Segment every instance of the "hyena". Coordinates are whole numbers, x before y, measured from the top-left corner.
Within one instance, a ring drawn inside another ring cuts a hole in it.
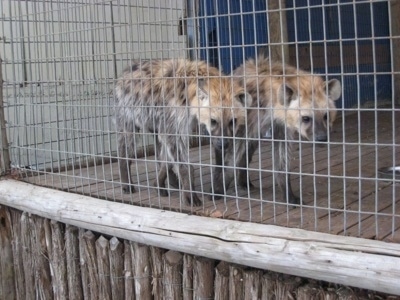
[[[115,121],[118,133],[118,145],[119,167],[124,193],[136,192],[132,184],[130,169],[132,159],[136,157],[135,150],[135,132],[141,130],[146,133],[152,133],[157,136],[156,147],[157,158],[160,162],[158,173],[155,185],[159,187],[159,192],[162,196],[166,195],[165,182],[169,173],[180,189],[183,197],[189,204],[198,205],[202,203],[194,191],[194,176],[193,167],[189,165],[189,136],[193,131],[193,123],[202,129],[202,133],[211,136],[211,143],[217,152],[229,147],[236,130],[239,126],[244,124],[246,116],[246,107],[252,105],[252,98],[241,86],[215,68],[202,61],[194,61],[183,59],[173,60],[149,60],[135,61],[131,67],[125,70],[116,85],[115,114]]]
[[[246,126],[242,126],[238,129],[237,136],[243,137],[232,144],[232,149],[226,149],[224,160],[224,166],[238,166],[238,185],[247,188],[251,188],[246,169],[251,160],[260,140],[272,140],[274,145],[273,168],[278,171],[276,175],[277,182],[288,203],[299,204],[300,200],[292,191],[290,175],[286,173],[290,170],[290,160],[292,153],[290,140],[293,140],[296,132],[306,139],[318,142],[327,142],[328,133],[336,117],[336,109],[335,102],[341,95],[341,83],[335,79],[325,82],[321,77],[278,62],[272,62],[262,54],[255,59],[250,59],[233,71],[233,75],[236,79],[254,99],[252,107],[247,109],[247,121]],[[223,195],[234,178],[234,170],[228,168],[216,167],[214,172],[213,193]],[[216,151],[216,157],[217,165],[222,163],[221,152]],[[219,199],[218,195],[213,198]]]

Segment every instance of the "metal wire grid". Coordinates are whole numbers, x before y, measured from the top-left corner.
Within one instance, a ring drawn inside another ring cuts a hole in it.
[[[164,200],[151,188],[154,172],[159,170],[153,158],[146,152],[131,165],[136,185],[141,187],[137,193],[126,196],[120,190],[118,168],[115,163],[116,152],[115,129],[111,121],[114,85],[122,70],[136,59],[155,59],[182,58],[205,59],[227,72],[240,65],[247,56],[254,55],[260,47],[266,47],[270,54],[301,68],[317,72],[325,79],[337,78],[342,82],[343,92],[339,108],[339,118],[333,127],[344,134],[337,139],[331,139],[322,160],[314,143],[298,139],[294,144],[298,150],[292,159],[300,162],[298,169],[290,171],[298,178],[298,192],[306,201],[295,209],[283,202],[282,195],[273,183],[265,183],[263,178],[270,174],[274,183],[271,154],[262,143],[250,169],[257,182],[257,194],[241,192],[236,183],[225,200],[209,201],[212,167],[212,148],[204,146],[202,151],[191,150],[191,163],[195,167],[198,192],[205,195],[203,206],[199,209],[215,216],[230,216],[248,221],[266,222],[326,231],[340,227],[339,233],[362,236],[365,229],[363,221],[373,214],[372,227],[377,237],[382,237],[381,229],[389,224],[391,237],[399,228],[398,179],[380,179],[377,174],[381,164],[379,151],[390,148],[390,158],[383,160],[391,166],[396,165],[399,145],[396,128],[396,105],[394,79],[390,79],[389,93],[382,93],[382,84],[395,75],[393,40],[399,38],[391,34],[391,5],[384,1],[281,1],[270,1],[268,7],[255,1],[155,1],[1,1],[1,12],[3,71],[7,127],[13,168],[23,171],[34,170],[41,175],[41,184],[52,186],[61,181],[64,189],[74,191],[81,184],[80,192],[119,201],[130,201],[145,205],[196,212],[196,208],[186,206],[176,191]],[[373,138],[366,140],[363,134],[365,112],[369,112],[367,121],[372,124]],[[380,204],[382,186],[391,190],[389,204],[383,210]],[[141,134],[136,137],[145,141],[138,144],[138,149],[153,143],[153,134]],[[356,136],[346,136],[350,118],[356,119]],[[340,147],[342,171],[339,175],[331,170],[338,165],[336,152]],[[307,155],[311,155],[311,169],[301,163]],[[384,128],[380,128],[377,120],[391,118]],[[277,32],[272,30],[271,21],[280,23],[276,28],[288,28]],[[363,201],[373,201],[373,208],[365,209]],[[318,192],[322,189],[327,200],[322,204]],[[347,165],[347,158],[354,155],[355,150],[358,158]],[[373,175],[365,175],[364,165],[373,170]],[[321,228],[321,211],[327,221]],[[363,93],[368,80],[370,95]],[[325,165],[326,173],[320,174],[321,163]],[[339,193],[343,202],[335,205]],[[258,22],[266,22],[262,31]],[[54,174],[60,175],[62,179],[55,180]],[[263,159],[271,161],[267,168]],[[357,194],[352,200],[349,191]],[[327,183],[320,184],[322,177]]]

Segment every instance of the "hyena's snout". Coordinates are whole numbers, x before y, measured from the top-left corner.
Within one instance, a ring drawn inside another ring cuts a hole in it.
[[[314,124],[314,141],[319,142],[327,142],[328,140],[328,128],[322,124]]]
[[[228,138],[218,137],[220,138],[213,138],[213,143],[214,147],[218,149],[218,150],[227,149],[229,146],[230,142]]]
[[[328,141],[327,134],[325,133],[320,133],[322,134],[317,134],[315,137],[315,141],[320,142],[326,142]]]

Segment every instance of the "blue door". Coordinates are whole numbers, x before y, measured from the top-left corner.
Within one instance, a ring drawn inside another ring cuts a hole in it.
[[[287,16],[289,42],[296,42],[296,46],[292,43],[289,50],[292,63],[298,63],[301,68],[318,73],[329,74],[329,78],[337,78],[342,81],[343,87],[342,103],[337,103],[345,108],[359,107],[368,103],[374,105],[378,101],[392,100],[391,58],[390,51],[388,7],[386,2],[369,3],[360,1],[346,0],[336,0],[287,0],[286,4],[288,9]]]
[[[257,51],[257,47],[265,46],[268,41],[266,7],[266,1],[252,0],[200,0],[199,11],[200,39],[200,58],[208,61],[215,66],[221,68],[225,73],[229,73],[246,59],[250,57],[254,57]]]

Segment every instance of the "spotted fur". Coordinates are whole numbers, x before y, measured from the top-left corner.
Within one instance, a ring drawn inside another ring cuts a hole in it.
[[[244,88],[230,78],[225,76],[217,69],[201,61],[193,61],[183,59],[161,60],[139,61],[134,62],[132,66],[124,71],[115,88],[115,118],[118,135],[118,146],[119,166],[124,192],[135,192],[131,181],[130,168],[132,160],[135,156],[135,131],[151,132],[157,135],[157,157],[160,161],[159,170],[155,184],[159,187],[160,195],[167,195],[165,184],[168,174],[181,187],[183,197],[189,204],[200,205],[201,201],[193,191],[194,185],[193,169],[189,164],[189,135],[193,133],[193,125],[201,128],[203,134],[210,135],[213,147],[218,151],[231,147],[232,137],[239,126],[244,124],[246,116],[246,106],[252,105],[252,99],[250,95],[244,92]]]
[[[301,202],[293,193],[288,172],[290,168],[290,159],[292,155],[291,143],[287,141],[293,140],[293,136],[297,131],[303,138],[320,142],[327,142],[328,134],[336,117],[336,110],[335,101],[341,96],[341,85],[338,80],[333,79],[326,82],[319,76],[276,62],[272,62],[262,54],[255,59],[249,59],[232,73],[235,78],[252,96],[254,100],[252,107],[247,110],[247,124],[238,130],[239,139],[233,145],[232,149],[227,149],[224,160],[225,166],[239,166],[238,179],[239,185],[248,188],[252,185],[248,179],[248,175],[245,169],[250,162],[253,154],[257,148],[259,140],[272,140],[274,144],[274,168],[278,171],[275,176],[282,191],[289,203],[297,204]],[[234,172],[230,170],[216,167],[214,175],[213,186],[214,193],[222,196],[234,178]],[[216,151],[217,161],[222,161],[221,154]]]

